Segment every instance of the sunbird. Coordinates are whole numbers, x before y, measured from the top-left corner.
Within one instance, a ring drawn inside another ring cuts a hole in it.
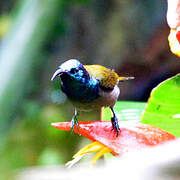
[[[100,65],[85,65],[81,64],[79,60],[74,59],[70,59],[61,64],[52,76],[51,81],[53,81],[56,77],[60,77],[61,81],[61,87],[62,91],[66,94],[68,98],[75,107],[75,112],[72,118],[71,125],[72,132],[76,124],[78,128],[78,124],[77,117],[79,111],[84,111],[99,110],[103,107],[108,107],[111,109],[113,116],[111,119],[112,125],[112,129],[116,130],[116,135],[118,136],[120,129],[118,122],[118,120],[113,108],[120,94],[120,90],[118,85],[120,81],[129,80],[135,77],[120,77],[117,73],[112,70]]]

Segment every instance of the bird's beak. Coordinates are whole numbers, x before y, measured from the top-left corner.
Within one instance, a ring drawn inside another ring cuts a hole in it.
[[[57,76],[58,76],[66,72],[61,69],[59,69],[57,70],[56,71],[53,75],[51,79],[52,82]]]

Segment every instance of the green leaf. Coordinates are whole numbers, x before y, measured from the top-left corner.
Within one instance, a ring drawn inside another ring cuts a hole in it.
[[[116,114],[118,118],[118,120],[122,121],[131,120],[135,120],[139,121],[141,116],[142,111],[146,108],[145,107],[146,103],[142,102],[138,102],[122,101],[118,101],[115,105],[114,109]],[[111,114],[110,108],[105,108],[103,112],[103,120],[107,121],[111,120],[112,115]]]
[[[180,74],[177,75],[161,83],[155,88],[152,90],[150,98],[149,98],[147,106],[141,120],[142,123],[153,125],[169,132],[176,136],[180,136]]]

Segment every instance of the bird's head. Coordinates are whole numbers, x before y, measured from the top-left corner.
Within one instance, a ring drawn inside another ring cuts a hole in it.
[[[59,67],[53,75],[51,79],[52,81],[57,77],[59,76],[60,77],[64,75],[67,77],[70,77],[77,80],[87,79],[85,80],[89,79],[89,75],[85,68],[84,67],[78,60],[74,59],[69,59],[71,60],[68,60],[60,65]]]

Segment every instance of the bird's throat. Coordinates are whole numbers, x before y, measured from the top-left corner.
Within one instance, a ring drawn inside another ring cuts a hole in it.
[[[68,74],[65,74],[61,76],[62,84],[62,91],[66,94],[69,99],[74,101],[81,102],[90,102],[97,98],[98,98],[99,94],[99,85],[97,80],[93,79],[88,79],[87,81],[86,77],[82,77],[78,79],[76,79],[67,75]]]

